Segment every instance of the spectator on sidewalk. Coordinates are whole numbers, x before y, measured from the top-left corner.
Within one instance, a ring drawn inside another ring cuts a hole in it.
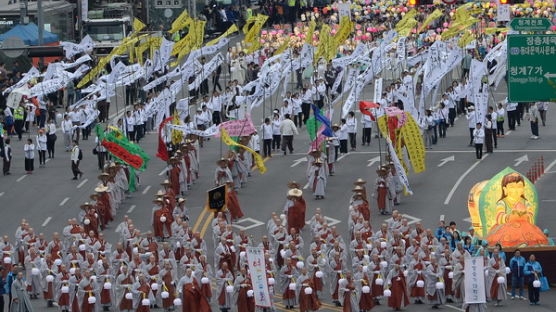
[[[524,269],[526,262],[525,258],[521,254],[519,249],[516,249],[514,255],[510,260],[509,265],[511,272],[512,279],[511,280],[511,298],[512,300],[516,298],[516,290],[519,289],[517,298],[520,299],[527,300],[524,296]]]
[[[540,114],[538,108],[537,103],[531,103],[529,108],[528,119],[530,121],[531,131],[532,134],[530,138],[535,140],[539,139],[539,126]]]
[[[289,114],[286,114],[284,120],[281,121],[280,126],[280,132],[282,136],[282,150],[285,156],[287,153],[285,148],[289,149],[290,154],[292,154],[294,150],[293,146],[293,142],[294,136],[299,134],[297,129]]]

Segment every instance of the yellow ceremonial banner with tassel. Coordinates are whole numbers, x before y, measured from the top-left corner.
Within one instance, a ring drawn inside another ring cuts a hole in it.
[[[186,9],[172,22],[171,28],[168,32],[172,34],[186,27],[191,20]]]
[[[329,44],[330,38],[330,33],[331,27],[325,24],[321,28],[319,36],[319,42],[317,47],[317,51],[315,52],[313,61],[315,65],[319,60],[320,58],[324,58],[328,60],[328,55],[329,55],[328,51],[330,43]]]
[[[492,27],[488,28],[486,28],[484,29],[484,33],[488,35],[493,34],[499,32],[508,32],[510,29],[506,27],[502,28]]]
[[[260,38],[260,32],[263,26],[268,18],[269,17],[265,15],[259,14],[255,17],[256,20],[254,24],[245,35],[243,42],[245,43],[244,46],[248,47],[248,53],[255,51],[260,45],[259,36]]]
[[[228,36],[233,33],[238,31],[236,24],[234,24],[228,28],[228,30],[221,35],[219,37],[208,42],[205,46],[210,46],[214,45],[220,41],[222,39]]]
[[[348,16],[343,16],[340,22],[340,26],[338,31],[332,40],[334,44],[332,49],[335,53],[338,47],[345,42],[352,32],[353,30],[354,23],[350,20]]]
[[[443,15],[442,11],[438,10],[440,9],[435,9],[425,20],[419,28],[417,32],[417,33],[421,33],[423,29],[425,29],[430,23],[439,18]]]
[[[182,142],[183,138],[183,132],[181,131],[172,129],[171,132],[171,140],[174,145],[180,144]],[[172,124],[175,125],[180,125],[180,121],[179,116],[177,113],[177,111],[175,111],[173,117]]]
[[[414,19],[415,15],[416,17],[417,12],[415,9],[411,9],[410,11],[406,13],[402,19],[397,23],[395,27],[395,31],[398,33],[400,33],[400,31],[406,28],[411,19]]]
[[[290,42],[290,37],[286,37],[286,39],[284,41],[273,54],[274,56],[279,54],[285,51],[285,50],[288,46]]]
[[[138,32],[144,29],[146,26],[142,21],[137,18],[134,18],[133,23],[133,30],[134,32]]]
[[[109,129],[116,133],[115,137],[118,139],[124,138],[123,137],[123,135],[120,129],[114,126],[108,126],[108,130]]]
[[[470,30],[467,30],[460,38],[458,41],[458,47],[463,48],[473,41],[475,38],[473,34]]]
[[[313,20],[311,20],[309,24],[309,27],[307,31],[305,39],[305,43],[312,45],[313,43],[313,38],[314,32],[316,28],[316,22]]]
[[[229,146],[234,146],[242,148],[252,154],[255,160],[255,163],[260,173],[263,174],[267,171],[267,168],[265,167],[263,158],[257,153],[253,150],[248,147],[238,143],[233,140],[229,135],[227,131],[223,128],[221,128],[221,138],[224,143]]]

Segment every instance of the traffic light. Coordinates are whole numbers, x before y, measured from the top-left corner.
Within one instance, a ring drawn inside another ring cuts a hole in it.
[[[416,0],[409,0],[408,2],[408,6],[409,6],[413,7],[417,5],[418,1]]]
[[[509,0],[499,0],[499,4],[502,5],[504,5],[509,4]]]
[[[415,7],[415,6],[424,5],[431,5],[433,4],[433,0],[408,0],[408,6]]]

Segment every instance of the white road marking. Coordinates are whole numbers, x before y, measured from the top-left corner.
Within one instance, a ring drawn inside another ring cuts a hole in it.
[[[472,223],[471,217],[469,217],[462,220],[470,223]]]
[[[127,210],[126,214],[127,212],[128,214],[133,212],[133,211],[136,207],[136,205],[134,205],[130,206],[131,207]]]
[[[374,163],[379,162],[380,160],[380,156],[376,156],[376,157],[369,159],[368,162],[367,167],[372,167]]]
[[[556,199],[545,199],[543,200],[541,201],[543,202],[556,202]]]
[[[441,167],[442,167],[442,166],[451,161],[455,161],[455,157],[456,156],[452,155],[451,156],[441,159],[441,162],[436,166]]]
[[[142,192],[143,196],[144,195],[150,190],[151,186],[149,185],[147,186],[146,186],[144,190]]]
[[[45,162],[46,163],[50,161],[52,159],[46,159]]]
[[[512,133],[513,131],[514,130],[510,130],[506,132],[505,135],[508,135]]]
[[[77,187],[78,189],[82,187],[86,182],[87,184],[88,179],[85,179],[77,185]]]
[[[167,172],[167,168],[165,168],[157,175],[161,176]]]
[[[345,154],[344,154],[338,157],[337,161],[339,161],[350,154],[351,153],[347,153]]]
[[[65,203],[71,198],[67,197],[65,198],[60,202],[59,206],[61,206],[65,205]]]
[[[15,181],[18,182],[19,182],[26,178],[27,175],[24,175],[20,177]]]
[[[553,167],[556,165],[556,160],[552,161],[545,169],[545,173],[549,172],[552,168]]]
[[[446,307],[459,311],[466,311],[462,309],[451,305],[443,305]]]
[[[0,195],[1,198],[5,193],[6,192],[1,192]]]
[[[308,181],[307,183],[303,188],[303,189],[307,189],[309,187],[310,183]]]
[[[292,168],[298,165],[303,162],[306,162],[307,160],[307,158],[305,157],[300,158],[293,161],[295,162],[289,167],[293,167]]]
[[[42,222],[42,227],[44,227],[51,221],[52,217],[48,217],[48,219],[47,217],[43,223]]]
[[[516,167],[520,165],[521,163],[529,161],[528,155],[526,154],[522,156],[517,158],[513,161],[515,161],[514,167]]]
[[[408,225],[409,225],[422,221],[422,219],[406,214],[402,214],[402,217],[406,219],[408,219]],[[391,217],[384,221],[388,222],[394,219]]]
[[[264,223],[255,219],[247,217],[248,218],[243,218],[236,222],[232,224],[232,227],[235,227],[241,230],[246,230],[254,228],[264,224]],[[251,224],[247,226],[238,225],[244,223],[246,222],[250,222]]]
[[[471,166],[468,169],[464,174],[460,176],[446,198],[444,202],[445,205],[448,205],[453,195],[465,177],[482,161],[487,158],[490,154],[485,154],[483,158],[477,161]]]

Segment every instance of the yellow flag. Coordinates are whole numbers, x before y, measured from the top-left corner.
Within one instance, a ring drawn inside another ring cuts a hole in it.
[[[509,31],[509,28],[505,27],[504,28],[490,27],[491,28],[486,28],[484,29],[484,33],[488,35],[491,34],[493,34],[497,32],[505,32]]]
[[[221,138],[224,143],[229,146],[234,146],[242,148],[250,153],[254,156],[255,162],[256,165],[260,173],[263,174],[267,171],[267,169],[264,164],[264,161],[260,155],[253,150],[248,147],[238,143],[233,140],[229,135],[225,128],[221,127]]]
[[[412,20],[417,13],[418,12],[414,9],[411,9],[410,11],[406,13],[402,19],[396,24],[395,28],[396,32],[400,33],[400,30],[402,30],[407,27],[407,26],[411,19]]]
[[[183,138],[183,132],[181,131],[172,129],[171,132],[171,139],[172,143],[176,145],[182,142]],[[177,109],[174,113],[173,119],[172,122],[173,125],[179,125],[180,123],[179,115],[177,113]]]
[[[313,43],[313,35],[316,28],[316,22],[313,20],[311,20],[309,24],[309,26],[308,30],[306,34],[305,43],[312,45]]]
[[[168,32],[172,34],[182,29],[187,26],[187,25],[190,20],[187,10],[184,10],[172,23],[171,28]]]
[[[268,16],[260,14],[259,14],[254,18],[256,19],[254,24],[245,35],[244,42],[247,45],[244,45],[253,48],[253,46],[258,46],[260,31],[268,18]]]
[[[329,40],[330,42],[330,33],[331,27],[325,24],[324,24],[321,29],[319,35],[319,42],[317,47],[317,51],[315,52],[313,61],[315,65],[319,60],[320,58],[324,58],[328,60],[330,45]]]
[[[349,37],[353,30],[353,23],[349,18],[348,16],[344,16],[341,20],[339,29],[335,36],[333,38],[333,43],[332,50],[335,50],[334,51]]]
[[[273,55],[277,55],[285,51],[285,50],[288,46],[290,41],[290,39],[288,36],[284,41],[278,48],[274,53]]]
[[[435,9],[425,20],[421,26],[419,28],[417,32],[418,33],[422,32],[422,30],[426,28],[430,23],[439,18],[443,15],[442,11],[438,10],[440,9]]]
[[[475,38],[472,32],[468,30],[460,37],[460,38],[458,41],[458,46],[461,48],[463,48],[473,41]]]
[[[233,33],[238,31],[236,24],[233,24],[232,26],[228,28],[228,30],[218,37],[208,42],[205,46],[211,46],[217,43],[222,39],[228,36]]]
[[[134,18],[133,23],[133,30],[134,32],[138,32],[144,29],[146,26],[142,21],[137,18]]]

